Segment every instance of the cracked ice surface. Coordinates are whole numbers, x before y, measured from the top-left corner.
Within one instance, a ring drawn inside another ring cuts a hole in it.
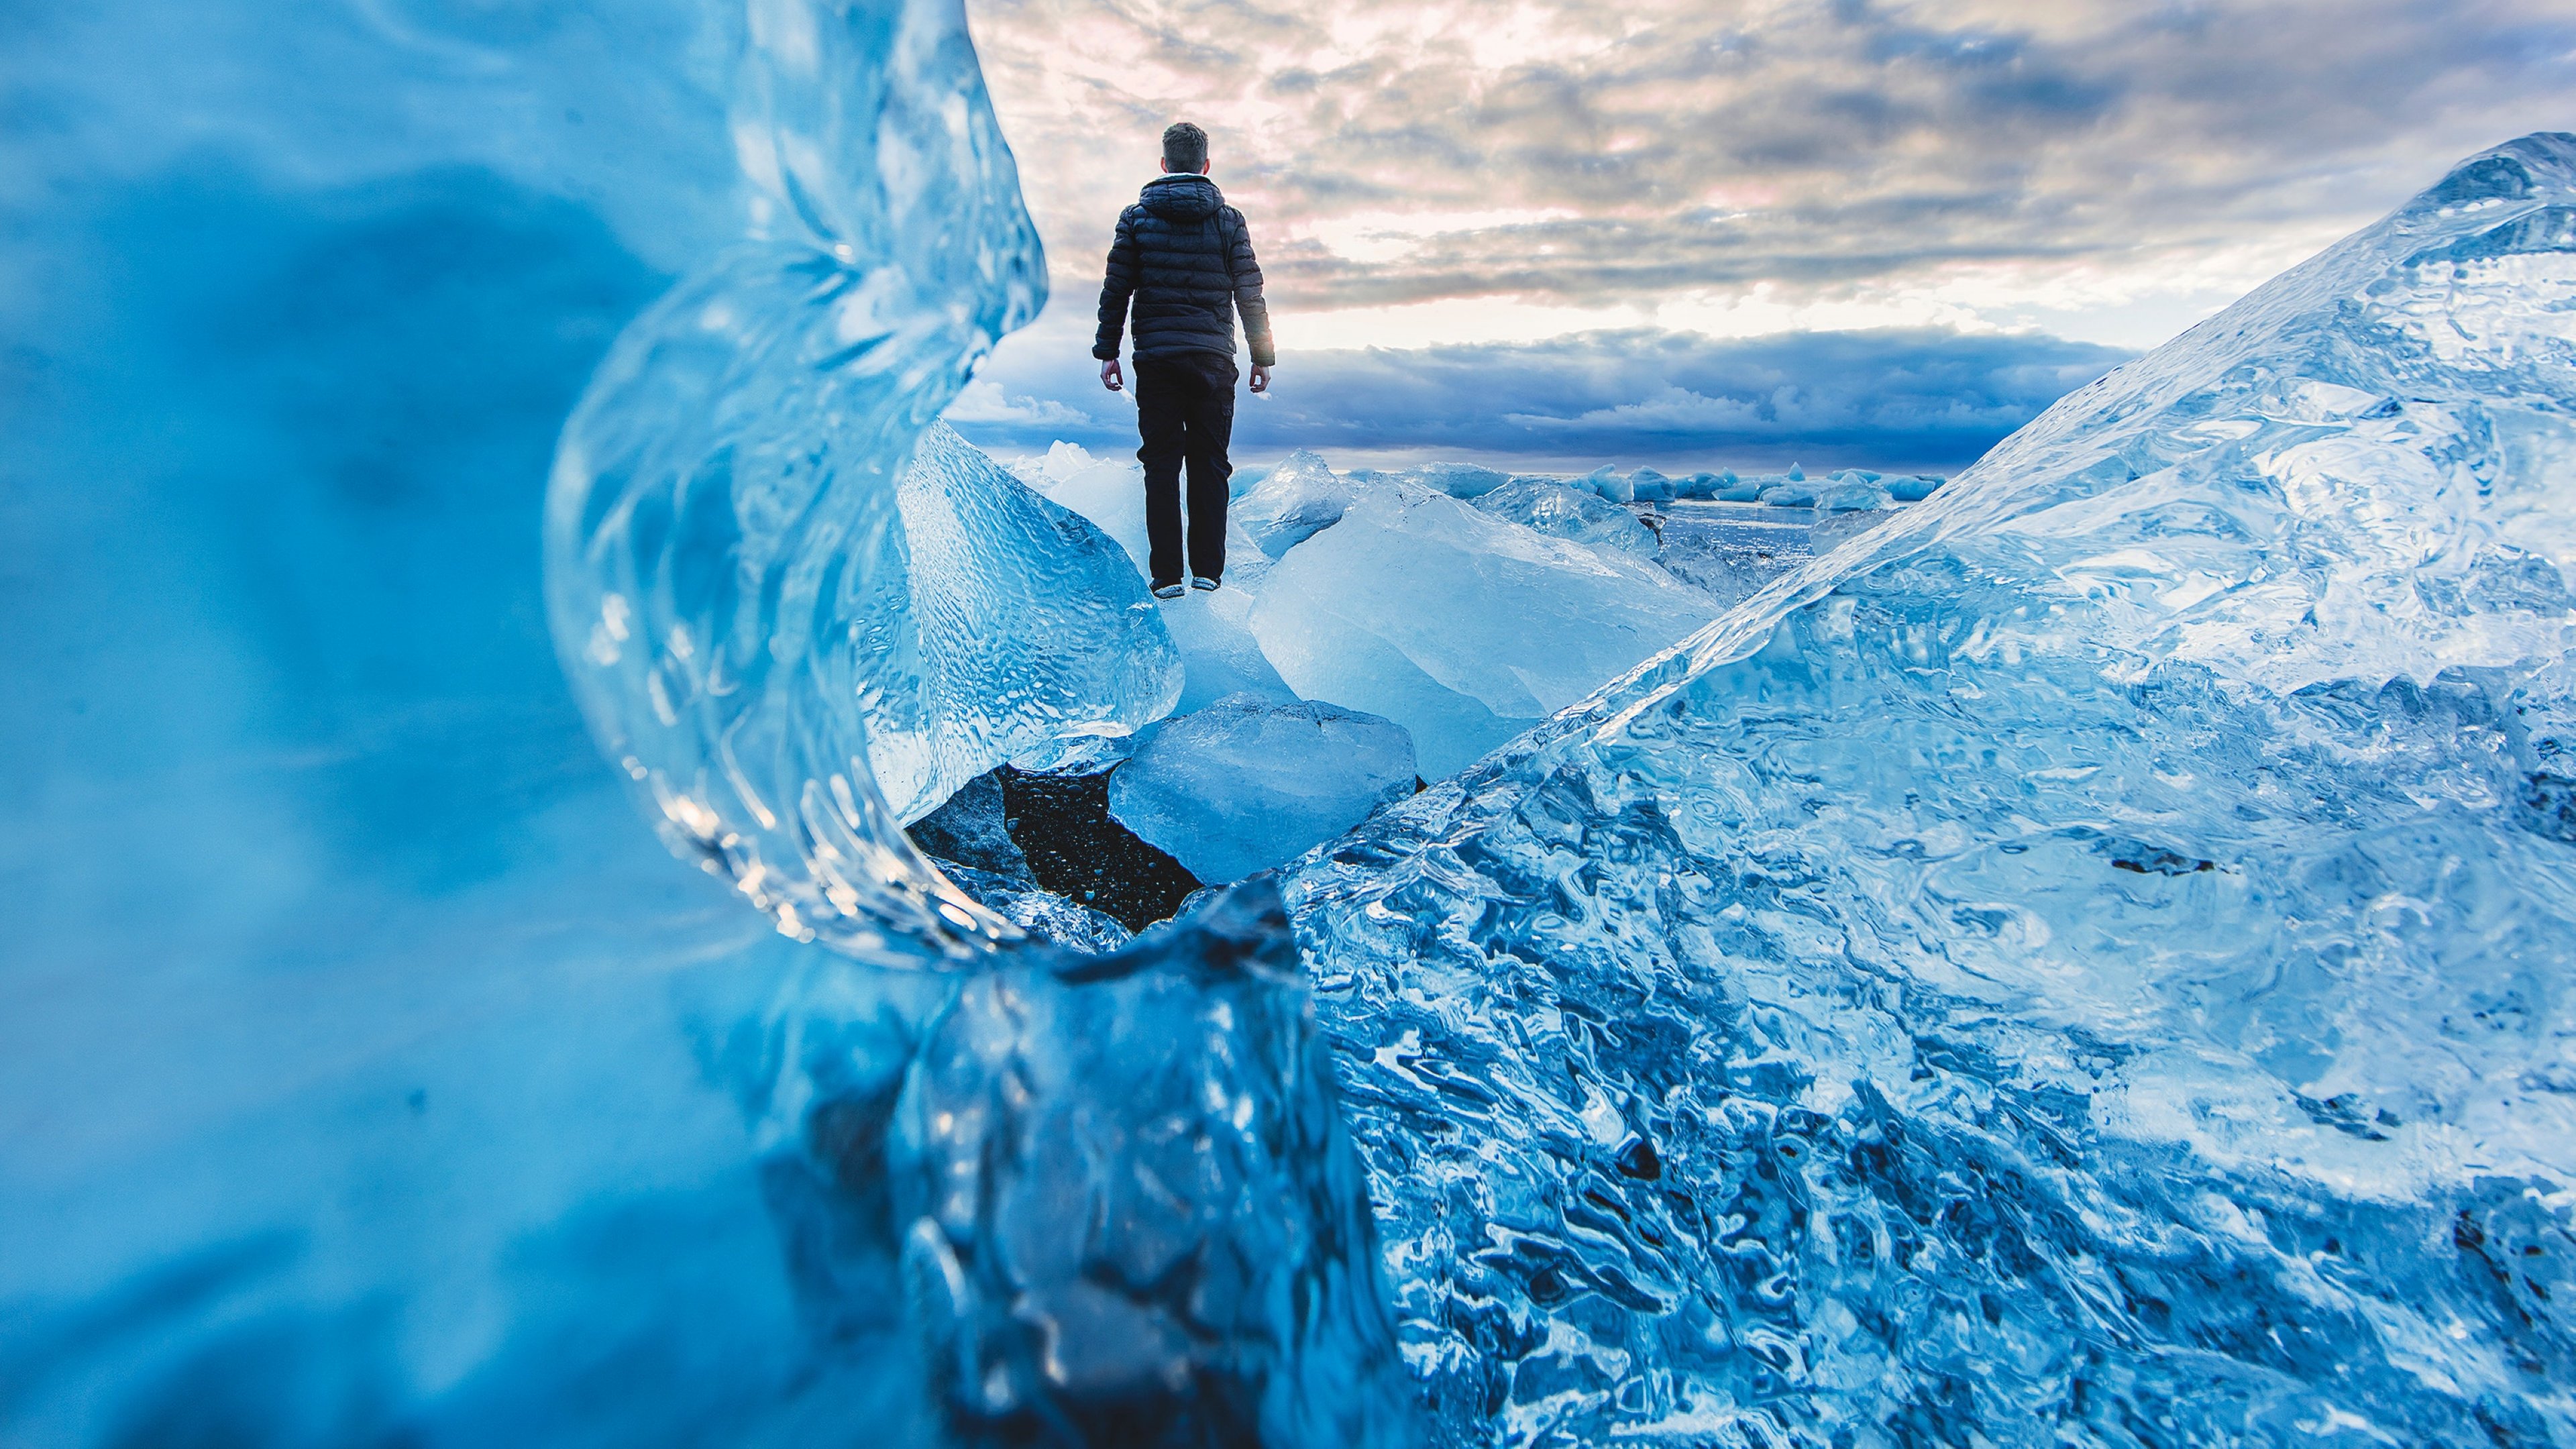
[[[1370,1177],[1406,1351],[1451,1442],[1782,1444],[2563,1442],[2576,1435],[2576,1336],[2564,1314],[2576,1211],[2576,674],[2568,577],[2576,538],[2576,136],[2541,135],[2472,159],[2413,203],[2058,406],[1926,502],[1772,584],[1656,664],[1301,866],[1288,888]]]

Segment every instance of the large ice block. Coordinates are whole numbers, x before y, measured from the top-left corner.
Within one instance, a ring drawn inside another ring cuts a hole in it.
[[[1339,522],[1292,549],[1272,571],[1250,620],[1264,652],[1298,694],[1381,715],[1409,729],[1426,778],[1451,773],[1526,726],[1578,700],[1703,624],[1718,611],[1710,598],[1633,555],[1537,533],[1456,500],[1409,485],[1389,485],[1363,494]]]
[[[1109,803],[1112,815],[1147,842],[1169,853],[1203,882],[1229,882],[1293,858],[1308,848],[1343,832],[1381,805],[1412,794],[1417,772],[1411,738],[1400,724],[1337,706],[1244,693],[1156,726],[1110,780]]]
[[[1289,881],[1386,1240],[1406,1347],[1450,1436],[1516,1443],[2559,1443],[2576,1436],[2576,1336],[2563,1311],[2576,1175],[2576,861],[2563,760],[2576,745],[2576,248],[2576,136],[2541,135],[2472,159],[2408,206],[2057,406],[1922,503],[1776,582],[1635,676],[1445,785],[1381,813]]]
[[[565,415],[618,331],[782,194],[739,173],[777,132],[726,96],[770,60],[804,61],[824,104],[870,136],[795,124],[796,193],[863,259],[898,251],[912,270],[848,289],[841,320],[958,326],[988,331],[1033,306],[1042,273],[955,5],[668,0],[445,4],[442,0],[107,0],[0,20],[0,90],[10,96],[0,201],[0,535],[13,653],[0,729],[11,831],[0,864],[0,1444],[53,1446],[931,1443],[895,1293],[835,1316],[802,1312],[786,1241],[793,1189],[745,1112],[745,1059],[802,973],[855,963],[786,939],[649,838],[569,695],[547,630],[537,518]],[[885,970],[845,1014],[815,1013],[791,1049],[860,1076],[912,997],[954,989],[947,973]],[[768,582],[708,562],[667,576],[674,588],[751,594]],[[800,307],[850,260],[821,247],[786,299]],[[757,532],[771,520],[702,505],[680,524]],[[806,223],[782,205],[760,227],[780,245]],[[869,438],[865,408],[814,420]],[[794,832],[795,793],[762,797]],[[724,637],[701,657],[783,641]],[[806,169],[857,156],[855,179]],[[933,384],[951,363],[908,350]]]
[[[1121,547],[1088,519],[1030,490],[941,422],[926,429],[897,484],[921,674],[919,703],[874,702],[867,719],[870,765],[899,820],[916,820],[969,780],[1004,762],[1042,770],[1097,738],[1121,736],[1169,711],[1180,697],[1185,659]]]

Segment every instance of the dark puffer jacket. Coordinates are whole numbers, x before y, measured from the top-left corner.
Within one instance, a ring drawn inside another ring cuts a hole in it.
[[[1235,355],[1234,313],[1239,309],[1254,364],[1268,368],[1276,362],[1260,271],[1242,214],[1225,203],[1217,187],[1203,175],[1182,173],[1162,176],[1145,187],[1139,202],[1122,212],[1107,264],[1094,357],[1114,361],[1133,296],[1134,355],[1147,359],[1201,351]]]

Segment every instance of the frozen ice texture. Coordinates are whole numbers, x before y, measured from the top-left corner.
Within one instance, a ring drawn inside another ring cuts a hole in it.
[[[1167,931],[1114,958],[980,950],[958,972],[884,968],[789,940],[645,843],[559,689],[527,518],[560,421],[609,337],[733,227],[724,74],[740,12],[652,5],[243,4],[59,6],[0,53],[49,102],[4,184],[11,421],[0,533],[17,547],[10,756],[10,923],[0,954],[0,1438],[23,1444],[919,1444],[1208,1404],[1207,1438],[1256,1422],[1273,1443],[2566,1442],[2570,883],[2569,146],[2541,137],[2472,163],[2407,212],[2066,407],[1993,460],[1470,779],[1385,811],[1296,882],[1339,1061],[1320,1070],[1277,919]],[[862,89],[844,115],[978,112],[954,10],[762,3],[750,25]],[[1380,1253],[1331,1120],[1341,1074],[1390,1231]],[[962,1172],[998,1188],[952,1219],[908,1216]],[[1405,1358],[1366,1302],[1382,1259],[1403,1294]],[[1396,1363],[1430,1387],[1433,1432],[1403,1434]]]
[[[1299,694],[1390,718],[1410,730],[1425,778],[1449,774],[1543,717],[1569,705],[1698,627],[1718,612],[1714,600],[1633,555],[1536,533],[1451,498],[1407,485],[1388,485],[1361,496],[1338,523],[1293,548],[1272,570],[1252,613],[1252,630],[1280,674]]]
[[[1270,571],[1270,560],[1245,529],[1237,503],[1229,506],[1227,561],[1220,591],[1194,591],[1160,605],[1159,617],[1178,650],[1185,671],[1174,710],[1193,711],[1233,693],[1252,691],[1290,700],[1295,697],[1262,652],[1246,621]],[[1141,465],[1131,460],[1094,461],[1077,448],[1067,452],[1053,451],[1039,476],[1049,498],[1089,518],[1124,548],[1140,589],[1150,576]]]
[[[808,1155],[822,1174],[890,1196],[905,1297],[922,1319],[927,1387],[971,1442],[1266,1444],[1291,1449],[1358,1449],[1418,1442],[1405,1381],[1375,1282],[1373,1232],[1356,1163],[1337,1117],[1330,1062],[1315,1032],[1301,967],[1270,887],[1231,892],[1117,957],[1069,964],[1025,958],[970,977],[938,1013],[890,1104],[887,1087],[851,1094],[848,1125],[808,1137]],[[863,1290],[883,1272],[878,1244],[855,1234],[859,1273],[828,1276]]]
[[[1920,505],[1786,576],[1635,676],[1303,863],[1287,883],[1384,1234],[1406,1353],[1451,1440],[1514,1443],[2566,1442],[2576,1435],[2576,1331],[2563,1308],[2576,1206],[2576,841],[2566,758],[2576,742],[2576,423],[2576,136],[2537,135],[2474,158],[2409,205],[2055,407]]]
[[[59,645],[12,657],[0,725],[11,836],[0,848],[0,1237],[0,1441],[14,1445],[815,1443],[836,1424],[899,1426],[901,1342],[856,1355],[801,1314],[731,1055],[813,958],[649,839],[570,699],[545,627],[537,517],[555,439],[607,345],[683,271],[742,233],[744,198],[726,113],[746,7],[632,0],[486,5],[417,0],[114,0],[6,22],[0,88],[14,97],[0,201],[0,512],[10,621]],[[852,76],[886,80],[896,42],[911,66],[891,87],[970,124],[982,106],[960,16],[934,6],[765,4],[761,16],[866,33]],[[946,205],[975,202],[933,148],[915,156]],[[1014,231],[998,224],[980,255],[1007,264]],[[950,981],[883,972],[885,995]]]
[[[1614,465],[1604,465],[1568,485],[1580,490],[1592,492],[1613,503],[1624,505],[1634,500],[1633,484],[1630,478],[1620,476]]]
[[[1738,603],[1810,558],[1815,535],[1808,513],[1743,506],[1708,500],[1684,500],[1671,507],[1661,522],[1656,561],[1661,568],[1728,605]]]
[[[1421,464],[1383,475],[1390,480],[1408,483],[1465,500],[1477,499],[1513,480],[1513,475],[1484,465],[1453,461],[1443,461]]]
[[[1339,520],[1358,489],[1352,481],[1335,473],[1320,454],[1302,449],[1291,454],[1231,506],[1230,519],[1244,528],[1270,558],[1278,558],[1299,542]]]
[[[993,764],[1132,729],[1168,711],[1178,691],[1176,659],[1157,617],[1094,531],[1033,495],[933,420],[992,342],[1042,303],[1044,266],[958,15],[931,5],[872,9],[764,0],[753,7],[732,132],[756,201],[757,233],[696,270],[625,330],[563,430],[545,514],[549,608],[564,664],[593,729],[672,849],[725,875],[788,934],[859,951],[889,951],[890,932],[958,948],[997,929],[922,864],[899,827]]]
[[[1626,508],[1607,502],[1595,493],[1573,489],[1547,479],[1518,479],[1473,499],[1478,509],[1548,535],[1643,556],[1653,556],[1658,546],[1656,534]]]
[[[1817,489],[1813,507],[1820,513],[1879,510],[1892,506],[1895,497],[1879,475],[1859,470],[1839,470]]]
[[[1381,805],[1413,794],[1416,770],[1412,740],[1402,725],[1333,705],[1242,693],[1154,727],[1112,777],[1109,790],[1110,814],[1141,838],[1169,854],[1203,882],[1225,883],[1280,864],[1345,831]]]
[[[870,762],[899,819],[916,819],[964,783],[1003,761],[1044,770],[1095,739],[1119,737],[1170,710],[1180,695],[1184,659],[1122,547],[1088,519],[1031,491],[940,421],[925,430],[899,481],[898,494],[911,582],[910,614],[919,635],[924,705],[908,713],[878,702],[869,715]],[[906,719],[913,727],[898,734],[889,717]]]

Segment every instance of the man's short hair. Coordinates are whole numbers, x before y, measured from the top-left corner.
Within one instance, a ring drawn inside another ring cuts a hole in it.
[[[1201,127],[1183,120],[1168,127],[1162,135],[1162,159],[1168,169],[1178,172],[1198,172],[1206,166],[1208,157],[1208,137]]]

